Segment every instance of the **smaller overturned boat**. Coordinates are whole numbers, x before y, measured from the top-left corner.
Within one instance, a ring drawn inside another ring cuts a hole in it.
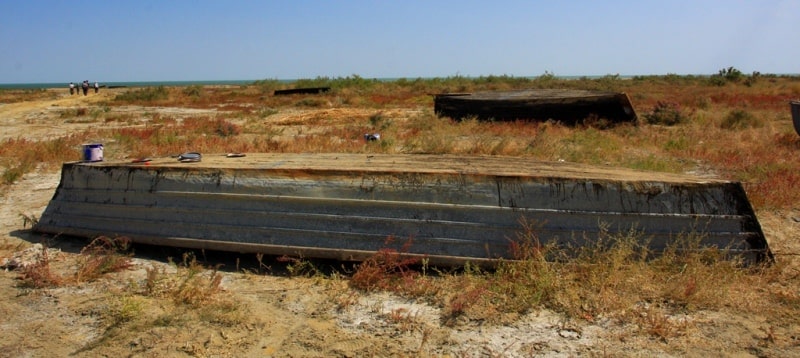
[[[273,95],[278,96],[282,95],[305,94],[319,94],[327,92],[330,90],[330,87],[308,87],[304,88],[296,88],[280,90],[275,90]]]
[[[800,135],[800,100],[796,100],[790,102],[792,116],[794,128],[798,135]]]
[[[535,120],[542,121],[553,120],[572,125],[581,123],[588,118],[604,119],[614,123],[635,123],[638,118],[627,94],[613,92],[567,89],[528,89],[525,90],[438,94],[434,96],[434,110],[438,115],[461,119],[473,117],[482,120]]]

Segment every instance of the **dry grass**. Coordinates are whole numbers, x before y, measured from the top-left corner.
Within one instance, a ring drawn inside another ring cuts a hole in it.
[[[740,81],[673,75],[620,79],[612,75],[599,79],[560,80],[547,74],[535,79],[500,77],[431,79],[382,82],[356,77],[308,80],[296,86],[331,86],[331,92],[312,96],[271,96],[273,90],[287,87],[273,80],[240,87],[151,88],[132,90],[105,104],[111,111],[90,109],[73,117],[93,115],[101,122],[127,122],[135,119],[112,113],[115,106],[137,104],[150,106],[216,108],[219,114],[178,119],[154,113],[146,126],[94,130],[51,140],[12,139],[0,143],[0,165],[3,169],[2,185],[10,185],[38,165],[55,166],[64,161],[79,159],[73,148],[93,137],[114,138],[105,149],[121,158],[171,155],[190,149],[205,152],[288,152],[443,153],[523,156],[545,160],[560,160],[670,172],[708,172],[742,182],[756,210],[792,210],[800,200],[800,140],[791,128],[788,100],[800,97],[800,78],[764,75]],[[392,292],[433,302],[443,308],[445,323],[457,324],[460,317],[503,323],[544,306],[577,320],[596,321],[607,318],[635,326],[640,332],[664,341],[689,333],[692,323],[681,318],[684,313],[710,310],[758,313],[775,320],[800,318],[800,281],[796,270],[779,261],[773,266],[744,269],[723,251],[696,247],[697,236],[688,235],[682,243],[655,257],[639,243],[639,233],[594,238],[597,245],[570,252],[537,244],[535,225],[526,222],[514,248],[518,259],[502,262],[490,271],[467,265],[456,272],[436,271],[421,262],[404,257],[401,250],[383,250],[359,265],[349,278],[350,287],[357,290]],[[629,93],[644,123],[603,128],[588,126],[568,127],[556,123],[453,121],[433,114],[431,93],[550,87],[615,90]],[[173,275],[156,268],[147,268],[147,280],[133,286],[113,309],[116,322],[130,322],[150,299],[169,298],[175,305],[198,308],[211,307],[223,313],[211,319],[235,321],[239,311],[220,298],[222,276],[187,257]],[[20,274],[25,287],[49,287],[97,279],[106,273],[126,268],[125,256],[87,248],[81,268],[74,278],[54,275],[47,259]],[[304,276],[323,274],[308,261],[286,259],[292,274]],[[398,310],[387,317],[401,326],[414,325],[414,316]],[[355,302],[354,294],[337,291],[337,306],[345,307]],[[176,316],[164,315],[150,324],[175,324]],[[381,141],[364,142],[363,134],[381,132]],[[14,97],[24,101],[44,94],[25,92]],[[394,109],[421,109],[411,113]]]
[[[247,321],[246,308],[241,303],[220,295],[222,276],[216,269],[209,269],[198,263],[192,254],[184,254],[182,263],[170,265],[176,270],[168,273],[165,268],[152,266],[146,269],[146,277],[142,282],[131,281],[126,288],[119,285],[109,285],[110,291],[104,294],[98,292],[95,297],[101,322],[99,329],[100,335],[84,345],[78,352],[88,352],[104,345],[129,345],[132,337],[151,334],[167,327],[182,328],[190,321],[218,327],[228,327]],[[104,255],[99,253],[107,252],[107,248],[120,246],[119,242],[112,243],[103,239],[102,242],[88,247],[97,257],[92,262],[104,261],[105,265],[86,265],[90,267],[106,266],[120,269],[127,268],[127,265],[108,265],[112,262],[118,262],[114,254]],[[110,273],[105,270],[97,269],[97,274]]]
[[[388,291],[434,303],[442,308],[444,325],[458,325],[462,316],[468,321],[477,320],[494,324],[507,324],[528,313],[544,307],[562,313],[567,317],[592,322],[611,319],[619,325],[636,327],[637,332],[665,341],[685,335],[693,327],[684,314],[701,311],[727,311],[762,315],[765,307],[770,307],[770,314],[792,315],[800,310],[800,297],[790,288],[797,285],[797,274],[780,265],[769,265],[747,268],[724,250],[702,247],[698,236],[688,235],[659,255],[653,255],[642,242],[639,232],[632,231],[624,235],[599,237],[593,245],[570,249],[541,246],[537,240],[535,224],[523,223],[524,231],[513,245],[515,260],[502,261],[489,271],[468,264],[456,273],[431,270],[393,250],[381,250],[372,258],[358,265],[350,280],[350,287],[368,291]]]
[[[57,98],[57,93],[43,89],[0,89],[0,103],[16,103],[25,101]]]
[[[177,303],[197,307],[201,307],[214,301],[216,296],[221,290],[222,275],[214,268],[209,270],[198,262],[192,253],[185,253],[181,265],[172,264],[176,269],[176,274],[167,274],[164,268],[146,267],[146,278],[143,283],[134,285],[133,290],[146,297],[161,298],[168,298]]]
[[[106,274],[130,269],[132,266],[130,259],[129,246],[129,239],[122,237],[114,239],[102,236],[95,239],[82,249],[81,254],[79,258],[78,269],[75,274],[73,281],[77,283],[88,282],[94,281]]]
[[[518,79],[501,76],[476,79],[461,78],[384,82],[356,78],[310,80],[307,85],[331,85],[331,92],[312,96],[273,96],[266,94],[258,85],[224,88],[149,88],[132,90],[96,109],[78,108],[99,121],[131,120],[113,113],[114,106],[134,104],[204,108],[224,108],[226,112],[211,116],[196,116],[180,120],[155,114],[146,127],[98,129],[77,135],[36,143],[22,139],[7,140],[0,144],[0,157],[4,184],[12,183],[38,165],[56,165],[63,161],[80,159],[74,148],[90,138],[114,138],[105,151],[122,156],[138,157],[171,155],[189,150],[208,152],[309,152],[454,153],[523,156],[547,160],[559,160],[674,172],[710,167],[723,176],[744,182],[755,206],[766,208],[782,208],[800,200],[800,192],[788,189],[797,184],[798,178],[791,163],[777,158],[791,158],[800,146],[800,140],[791,133],[788,100],[799,96],[800,81],[792,77],[772,77],[761,75],[754,84],[728,83],[723,86],[711,85],[706,78],[669,76],[623,80],[613,77],[565,81],[546,76],[535,79]],[[630,93],[641,117],[669,125],[618,126],[608,129],[589,127],[566,127],[551,123],[455,121],[438,117],[427,108],[407,118],[390,115],[391,109],[427,107],[433,102],[429,93],[546,86],[557,87],[608,89]],[[319,111],[313,115],[302,114],[296,121],[272,122],[266,119],[287,109],[299,108]],[[374,108],[372,115],[350,117],[343,123],[336,109]],[[364,144],[363,133],[381,132],[382,141]]]
[[[406,295],[422,295],[426,294],[430,286],[425,277],[414,267],[420,265],[420,259],[404,255],[413,240],[405,240],[401,250],[387,248],[379,250],[374,256],[359,264],[350,281],[350,285],[355,288],[367,291],[384,290],[389,290]],[[390,237],[387,241],[388,247],[394,239]]]
[[[48,249],[44,248],[37,260],[30,265],[22,267],[19,271],[19,286],[27,288],[46,288],[80,284],[94,281],[109,273],[124,271],[132,267],[129,250],[129,240],[125,238],[118,238],[98,237],[88,244],[77,258],[74,266],[74,272],[66,273],[62,270],[54,270],[51,266],[51,257]]]
[[[49,252],[46,248],[42,252],[42,256],[35,262],[29,265],[21,267],[19,270],[18,282],[19,287],[37,289],[44,288],[57,287],[63,285],[65,280],[61,275],[51,270],[51,260]]]

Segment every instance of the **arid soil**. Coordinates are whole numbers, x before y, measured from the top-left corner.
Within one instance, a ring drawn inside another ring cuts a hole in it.
[[[443,322],[439,307],[387,294],[366,294],[348,289],[346,280],[286,274],[282,263],[267,259],[259,265],[249,258],[248,270],[238,269],[239,261],[221,253],[207,261],[223,262],[220,299],[236,305],[229,314],[182,307],[154,298],[128,299],[134,295],[126,294],[146,281],[149,272],[171,273],[177,269],[169,260],[180,261],[179,252],[156,248],[138,248],[130,270],[106,275],[97,281],[48,289],[20,288],[17,270],[0,271],[0,357],[184,357],[290,357],[433,356],[456,357],[601,356],[788,356],[800,354],[800,326],[767,320],[756,314],[744,315],[728,312],[697,312],[669,318],[684,332],[669,340],[659,340],[610,320],[585,321],[565,318],[559,314],[543,310],[520,317],[512,323],[491,326],[480,321]],[[30,232],[29,220],[40,216],[59,183],[59,168],[40,168],[0,192],[0,261],[8,259],[40,242],[51,249],[48,254],[52,270],[65,273],[74,270],[81,249],[87,242],[76,238],[46,238]],[[0,105],[0,139],[17,138],[42,139],[85,130],[97,123],[66,123],[57,113],[65,109],[90,106],[114,95],[110,90],[78,97],[59,92],[51,99]],[[799,272],[800,211],[758,212],[760,222],[777,258],[789,263],[787,269]],[[268,117],[275,121],[299,120],[309,112],[328,109],[311,109]],[[154,112],[161,108],[115,108],[111,111]],[[123,317],[126,305],[135,303],[137,317]],[[181,115],[181,109],[169,108],[171,115]],[[352,114],[340,109],[342,117]]]

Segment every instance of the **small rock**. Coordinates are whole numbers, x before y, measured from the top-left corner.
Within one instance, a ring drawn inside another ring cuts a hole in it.
[[[580,333],[574,330],[570,329],[562,329],[557,333],[563,338],[572,339],[576,339],[580,338]]]
[[[37,243],[26,249],[15,253],[9,258],[4,258],[0,264],[0,268],[11,270],[28,267],[37,263],[44,259],[44,245]],[[47,251],[47,256],[49,257],[57,254],[61,250],[50,248]]]

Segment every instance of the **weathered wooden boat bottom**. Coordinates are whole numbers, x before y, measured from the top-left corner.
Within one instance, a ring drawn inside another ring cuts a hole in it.
[[[429,260],[433,264],[486,263],[513,258],[512,244],[524,238],[522,222],[532,223],[540,242],[566,246],[582,246],[603,235],[623,235],[636,230],[638,239],[656,252],[689,235],[697,235],[702,245],[726,248],[750,261],[764,260],[772,255],[740,183],[683,176],[581,166],[564,163],[545,163],[522,158],[413,155],[316,154],[250,154],[243,158],[227,158],[223,155],[204,155],[201,163],[181,163],[169,158],[157,159],[147,165],[115,162],[64,163],[61,182],[55,194],[34,230],[45,233],[95,237],[100,235],[129,237],[134,242],[192,248],[361,261],[382,249],[391,249]]]
[[[439,115],[457,119],[474,118],[482,120],[534,120],[543,121],[552,120],[571,125],[588,123],[602,119],[611,123],[636,123],[638,117],[627,94],[602,91],[570,90],[566,89],[530,89],[526,90],[483,92],[471,93],[439,94],[434,96],[434,111]]]

